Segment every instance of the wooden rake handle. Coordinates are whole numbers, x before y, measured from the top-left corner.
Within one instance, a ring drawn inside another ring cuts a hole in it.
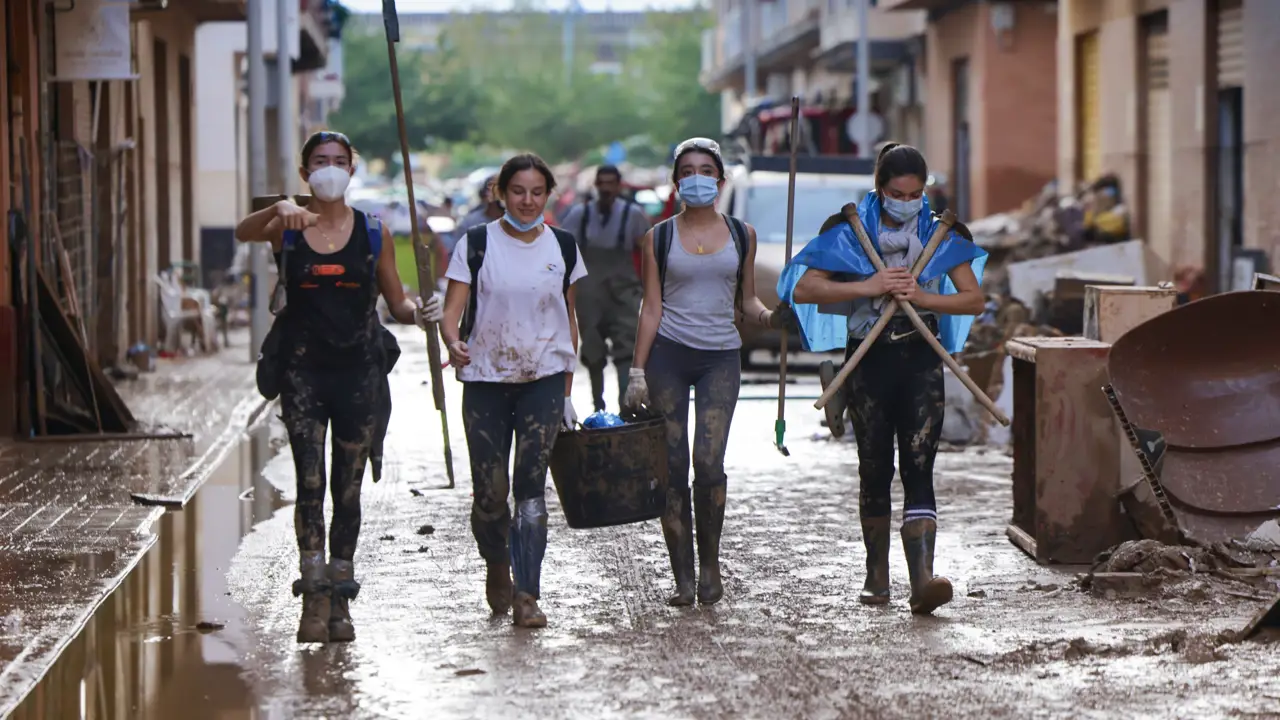
[[[822,409],[839,390],[887,325],[897,308],[896,299],[885,306],[880,316],[852,355],[844,364],[830,385],[824,391],[815,404],[815,409]],[[918,278],[956,221],[955,215],[948,210],[941,215],[939,223],[911,270],[913,277]],[[883,264],[868,239],[864,243],[865,232],[857,215],[857,207],[850,202],[842,208],[842,213],[853,228],[864,250],[876,265],[877,269],[883,269]]]
[[[994,418],[1004,426],[1010,426],[1010,420],[969,376],[927,327],[911,303],[900,303],[895,300],[885,310],[891,312],[894,307],[901,307],[917,330],[979,403],[991,413]],[[886,268],[871,242],[856,213],[856,209],[850,204],[844,207],[843,211],[864,250],[877,270],[882,271]]]

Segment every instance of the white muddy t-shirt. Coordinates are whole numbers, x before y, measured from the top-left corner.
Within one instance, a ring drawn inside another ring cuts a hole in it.
[[[458,380],[465,382],[523,383],[574,370],[577,363],[563,291],[564,259],[554,233],[547,227],[533,243],[525,243],[508,235],[498,220],[487,224],[487,248],[479,274],[476,318],[468,345],[471,363],[457,370]],[[456,245],[446,275],[447,279],[470,285],[471,277],[467,261],[467,238],[464,233]],[[580,254],[569,280],[574,284],[588,273]]]

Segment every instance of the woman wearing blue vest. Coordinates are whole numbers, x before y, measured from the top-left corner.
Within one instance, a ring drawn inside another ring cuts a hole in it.
[[[373,442],[386,362],[375,306],[380,292],[397,322],[424,325],[438,303],[420,309],[405,294],[396,268],[393,243],[384,225],[345,204],[345,191],[355,168],[355,151],[345,134],[325,131],[313,134],[302,147],[300,174],[313,191],[305,209],[286,199],[246,217],[235,229],[240,242],[270,242],[276,258],[287,303],[276,319],[281,338],[284,373],[280,388],[281,407],[295,463],[297,487],[295,526],[300,552],[300,577],[292,590],[304,600],[297,636],[298,642],[343,642],[355,639],[348,604],[359,592],[352,564],[361,522],[360,491]],[[326,566],[324,501],[326,489],[325,440],[330,427],[334,436],[327,482],[332,495],[333,515],[328,534],[329,560]]]
[[[677,589],[667,602],[678,607],[692,605],[695,599],[694,556],[694,516],[698,555],[697,602],[712,605],[723,596],[719,559],[719,548],[725,513],[727,476],[724,467],[726,447],[741,382],[741,338],[734,320],[780,329],[789,316],[789,307],[770,312],[755,295],[756,234],[753,227],[717,211],[715,204],[725,180],[724,164],[718,144],[706,138],[694,138],[677,145],[672,176],[685,209],[648,232],[641,244],[645,252],[644,293],[630,378],[623,405],[632,412],[648,405],[666,418],[669,459],[669,485],[662,525]],[[695,423],[692,456],[693,486],[690,490],[689,393],[692,386],[695,396]]]
[[[860,219],[886,266],[884,272],[875,272],[841,214],[831,216],[819,237],[807,245],[783,274],[779,294],[794,301],[809,350],[829,349],[814,346],[822,320],[814,306],[843,305],[851,309],[839,332],[848,358],[862,342],[891,298],[914,305],[926,325],[952,353],[960,351],[972,317],[983,311],[985,300],[977,277],[986,254],[975,247],[961,225],[946,238],[917,281],[910,272],[935,226],[923,196],[929,172],[924,157],[913,147],[890,143],[880,152],[875,169],[875,192],[867,195],[859,207]],[[952,599],[950,581],[932,574],[937,515],[932,476],[944,415],[943,362],[902,311],[898,310],[849,378],[843,392],[851,412],[859,459],[861,529],[867,554],[867,575],[859,602],[875,606],[889,602],[890,488],[894,473],[895,438],[905,496],[901,534],[910,577],[912,613],[926,614]],[[832,266],[830,257],[854,259],[848,267]]]

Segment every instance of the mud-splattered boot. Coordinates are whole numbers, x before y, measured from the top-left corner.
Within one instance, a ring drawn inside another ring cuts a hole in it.
[[[885,605],[890,601],[889,561],[891,520],[889,516],[872,518],[862,518],[861,525],[866,556],[866,576],[863,588],[859,596],[859,602],[866,605]]]
[[[726,487],[724,483],[712,486],[695,486],[693,493],[699,567],[697,596],[699,603],[709,605],[718,602],[723,595],[723,591],[719,559],[719,547],[723,526],[726,497]]]
[[[302,596],[302,612],[296,638],[298,643],[323,643],[329,641],[330,595],[330,587],[323,551],[301,553],[300,565],[301,578],[293,583],[292,592],[295,597]]]
[[[504,615],[511,609],[513,594],[513,589],[511,565],[505,562],[488,562],[486,577],[486,599],[494,615]]]
[[[517,502],[510,533],[510,546],[515,594],[513,604],[513,623],[518,627],[539,628],[547,626],[547,619],[536,603],[540,597],[540,571],[546,548],[548,535],[547,524],[548,517],[544,498],[540,497]]]
[[[666,505],[661,521],[663,533],[669,555],[677,592],[668,598],[667,603],[672,606],[690,606],[694,604],[696,583],[694,569],[693,526],[690,489],[685,489],[668,488],[666,498]]]
[[[951,583],[947,579],[933,576],[934,549],[936,534],[936,521],[929,518],[906,520],[900,530],[910,576],[911,592],[909,603],[912,614],[928,614],[938,607],[947,603],[952,599],[953,591]]]
[[[353,562],[337,559],[330,559],[328,574],[331,585],[331,605],[328,629],[330,642],[350,642],[355,640],[355,633],[349,610],[349,601],[356,599],[361,585],[354,580]]]
[[[830,432],[837,439],[842,438],[846,433],[845,418],[845,413],[847,406],[847,396],[843,386],[835,393],[824,407],[825,418]],[[820,363],[818,371],[821,386],[824,392],[833,382],[838,372],[834,362],[828,360]]]

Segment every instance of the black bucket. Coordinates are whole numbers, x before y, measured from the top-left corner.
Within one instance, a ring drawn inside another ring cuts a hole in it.
[[[667,451],[664,419],[657,418],[637,421],[615,428],[583,429],[560,433],[553,449],[550,466],[559,499],[569,527],[578,529],[606,527],[640,522],[659,518],[664,510],[668,480]]]

